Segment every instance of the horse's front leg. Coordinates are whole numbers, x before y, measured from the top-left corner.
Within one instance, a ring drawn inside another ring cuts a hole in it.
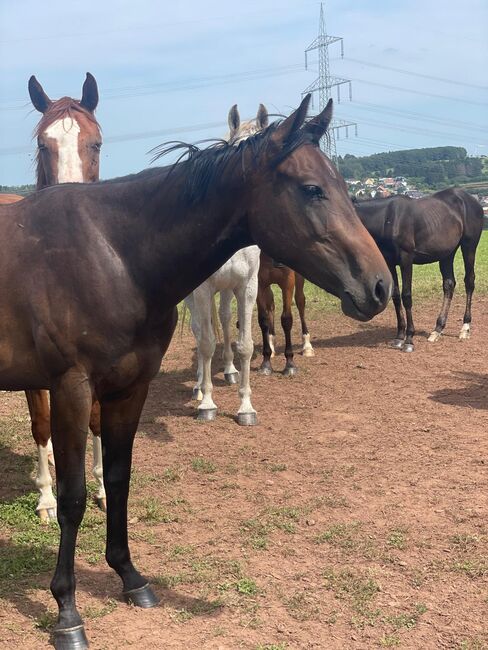
[[[232,290],[221,290],[220,295],[219,315],[223,333],[223,350],[224,372],[224,377],[227,384],[236,384],[239,377],[239,373],[234,364],[234,354],[232,348],[231,323],[232,315],[231,309]],[[238,315],[239,323],[239,328],[241,327],[240,318]]]
[[[257,297],[258,287],[257,269],[246,285],[238,287],[235,291],[238,308],[238,316],[240,325],[237,346],[237,350],[240,357],[241,369],[239,394],[241,401],[239,410],[237,414],[237,422],[241,425],[253,425],[257,424],[257,414],[251,403],[250,370],[250,363],[254,348],[252,337],[252,318],[254,306]]]
[[[195,310],[198,315],[200,327],[200,337],[198,343],[198,352],[201,356],[202,378],[201,384],[202,398],[201,402],[198,407],[197,419],[202,420],[214,420],[217,413],[217,407],[212,398],[213,386],[212,382],[211,369],[212,360],[215,350],[216,344],[216,340],[212,323],[212,311],[213,289],[203,284],[194,292]]]
[[[274,304],[272,291],[269,285],[263,286],[258,280],[257,306],[258,310],[258,321],[262,333],[263,345],[262,354],[263,352],[263,359],[258,372],[264,375],[271,375],[273,371],[271,363],[271,358],[273,355],[274,350],[271,344],[272,329],[271,318],[271,305]]]
[[[439,262],[439,266],[443,280],[443,303],[437,319],[435,328],[428,338],[428,342],[435,342],[439,340],[446,324],[449,310],[456,284],[453,265],[454,264],[455,250],[449,257],[444,259]]]
[[[403,349],[406,330],[406,321],[403,312],[398,277],[395,263],[388,262],[389,269],[392,275],[393,281],[393,288],[392,299],[395,309],[397,320],[397,333],[395,338],[391,343],[391,347],[398,349]]]
[[[315,353],[310,341],[310,335],[305,318],[305,310],[306,300],[304,290],[304,279],[302,275],[295,273],[295,300],[300,317],[302,332],[302,356],[309,357],[315,356]]]
[[[39,499],[36,511],[42,522],[46,522],[56,518],[56,499],[53,493],[52,486],[52,479],[49,467],[49,456],[52,451],[51,441],[50,412],[47,391],[41,390],[31,390],[25,392],[28,404],[31,421],[32,434],[36,443],[38,451],[38,468],[35,483],[40,493]]]
[[[104,456],[104,479],[107,498],[107,532],[106,559],[109,566],[115,570],[122,579],[124,596],[126,601],[141,607],[153,607],[158,601],[145,579],[135,568],[132,563],[128,544],[127,511],[133,442],[148,389],[148,383],[140,383],[128,392],[115,399],[103,400],[101,404],[101,422],[102,444]]]
[[[57,489],[57,516],[61,531],[61,535],[57,565],[51,585],[51,590],[57,602],[59,610],[58,621],[54,629],[55,646],[58,650],[83,649],[88,647],[82,620],[76,608],[75,593],[74,558],[77,534],[86,506],[85,465],[86,440],[92,401],[92,393],[88,378],[84,372],[78,369],[72,369],[55,381],[51,389],[51,429],[56,467]]]
[[[414,350],[413,337],[415,333],[412,312],[412,287],[413,261],[411,256],[406,254],[401,257],[402,291],[402,301],[405,309],[407,322],[406,331],[406,335],[403,347],[403,352],[413,352]]]
[[[287,277],[285,286],[282,287],[283,299],[283,309],[281,319],[282,328],[283,328],[285,336],[285,353],[286,363],[283,371],[283,375],[291,377],[295,375],[297,371],[293,358],[294,357],[291,338],[291,332],[293,323],[292,306],[292,300],[294,291],[295,279],[295,273],[290,271]]]
[[[100,405],[98,401],[94,399],[91,412],[89,425],[93,435],[93,459],[92,472],[97,484],[97,490],[95,496],[95,500],[98,506],[102,511],[106,512],[106,494],[103,479],[103,470],[102,449],[101,440],[100,417]]]

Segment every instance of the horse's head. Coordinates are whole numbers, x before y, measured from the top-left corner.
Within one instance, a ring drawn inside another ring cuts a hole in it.
[[[228,115],[229,134],[226,139],[231,144],[236,144],[254,134],[258,133],[268,126],[269,122],[267,108],[262,104],[259,105],[258,111],[255,119],[242,122],[241,121],[238,109],[235,103],[231,108]]]
[[[83,87],[81,101],[66,97],[51,101],[34,75],[29,80],[29,92],[33,105],[43,115],[35,131],[38,147],[38,189],[44,186],[67,182],[91,182],[99,179],[99,155],[102,142],[101,131],[94,114],[98,101],[98,91],[96,79],[88,72]]]
[[[261,135],[267,140],[263,155],[259,155],[253,179],[249,186],[252,195],[248,217],[250,230],[256,243],[273,258],[286,264],[322,288],[339,297],[345,314],[360,320],[368,320],[384,309],[391,295],[392,279],[384,259],[371,236],[361,222],[348,195],[345,183],[335,167],[319,148],[319,141],[326,133],[332,117],[332,100],[318,116],[305,123],[310,96],[307,96],[296,111],[277,126],[273,125]]]

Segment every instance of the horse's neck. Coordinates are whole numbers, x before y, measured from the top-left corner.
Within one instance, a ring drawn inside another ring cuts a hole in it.
[[[178,303],[218,269],[240,248],[253,244],[248,230],[244,201],[234,193],[231,197],[224,189],[218,194],[214,192],[193,207],[181,199],[182,185],[176,181],[155,177],[134,185],[124,202],[126,214],[130,222],[129,227],[134,229],[134,239],[122,244],[133,268],[135,276],[139,276],[149,294],[158,296],[157,301],[172,305]],[[114,221],[112,235],[117,239],[119,226]],[[137,232],[142,233],[140,240],[136,241]]]

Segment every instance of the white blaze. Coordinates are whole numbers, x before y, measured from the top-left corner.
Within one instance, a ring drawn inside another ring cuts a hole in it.
[[[76,120],[70,118],[66,118],[55,122],[46,129],[45,134],[56,141],[58,149],[58,183],[73,182],[83,182],[82,162],[78,150],[78,136],[80,132],[80,128]]]

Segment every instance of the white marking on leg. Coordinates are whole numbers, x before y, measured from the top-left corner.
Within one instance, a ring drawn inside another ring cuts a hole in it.
[[[100,437],[93,435],[93,465],[92,472],[98,486],[95,499],[100,500],[106,499],[106,495],[103,481],[102,446]]]
[[[310,334],[308,333],[309,334],[304,334],[302,335],[303,345],[302,350],[303,356],[307,357],[311,357],[316,355],[310,341]]]
[[[52,441],[50,437],[47,444],[48,461],[50,465],[54,467],[55,465],[54,454],[53,450]]]
[[[56,507],[56,499],[54,496],[52,489],[52,479],[49,468],[48,455],[48,448],[38,444],[38,469],[35,484],[39,491],[40,495],[36,511],[38,512],[42,519],[48,519],[47,510],[52,509],[55,511]]]
[[[202,362],[202,379],[201,383],[202,397],[198,410],[208,410],[217,408],[212,398],[212,394],[213,388],[211,376],[211,364],[216,345],[214,330],[212,324],[211,311],[211,307],[213,295],[211,290],[205,283],[194,291],[195,310],[198,315],[201,329],[198,344],[198,349]]]
[[[83,182],[83,174],[82,163],[78,148],[78,136],[81,130],[78,123],[75,119],[65,118],[55,122],[47,128],[45,132],[46,136],[55,140],[57,144],[58,154],[58,171],[57,175],[58,183],[73,182]]]
[[[271,358],[275,357],[275,346],[274,344],[275,336],[270,334],[268,337],[270,349],[271,349]]]
[[[434,330],[430,335],[428,338],[428,342],[429,342],[433,343],[438,341],[441,337],[441,333]]]
[[[470,337],[470,323],[464,323],[461,330],[459,337],[460,340],[468,340]]]

